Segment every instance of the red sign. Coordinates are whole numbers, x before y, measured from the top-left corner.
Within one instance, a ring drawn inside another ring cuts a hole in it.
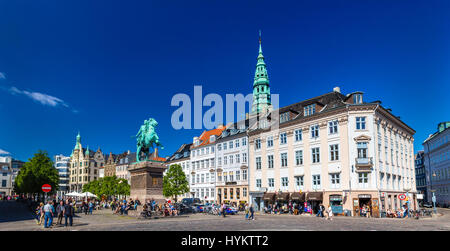
[[[397,197],[401,200],[405,200],[406,199],[406,195],[405,194],[401,194]]]
[[[48,184],[44,184],[42,187],[42,191],[47,193],[48,192],[52,191],[51,190],[51,186]]]

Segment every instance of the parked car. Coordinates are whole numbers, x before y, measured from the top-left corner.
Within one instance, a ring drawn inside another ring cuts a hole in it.
[[[432,204],[426,203],[422,205],[424,206],[423,207],[427,208],[431,208],[434,206]]]
[[[197,204],[197,203],[192,206],[198,210],[196,211],[200,213],[203,212],[206,206],[203,204]]]
[[[192,207],[182,203],[178,203],[177,205],[177,209],[178,209],[180,214],[185,214],[194,213],[195,211]]]
[[[186,205],[190,206],[194,204],[201,204],[201,200],[198,198],[183,198],[181,202],[182,203]]]
[[[228,206],[227,204],[226,209],[226,214],[230,215],[234,215],[238,213],[238,209],[231,206]]]

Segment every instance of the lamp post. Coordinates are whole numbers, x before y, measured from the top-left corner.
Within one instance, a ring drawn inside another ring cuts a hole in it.
[[[430,192],[432,192],[432,201],[433,203],[434,213],[437,214],[436,204],[436,200],[435,191],[437,190],[431,189]],[[432,176],[435,177],[436,177],[436,173],[434,172]]]

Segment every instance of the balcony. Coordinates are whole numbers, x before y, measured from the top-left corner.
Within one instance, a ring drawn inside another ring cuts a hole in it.
[[[355,158],[355,163],[356,171],[359,172],[369,172],[372,170],[373,164],[373,158],[371,157],[367,158]]]

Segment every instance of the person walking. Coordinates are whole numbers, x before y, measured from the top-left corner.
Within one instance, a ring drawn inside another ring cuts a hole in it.
[[[67,227],[68,223],[68,218],[69,220],[69,225],[72,226],[73,222],[73,220],[74,210],[71,202],[70,204],[68,200],[66,200],[66,204],[64,205],[63,214],[65,218],[65,227]]]
[[[331,220],[333,220],[333,214],[331,205],[329,205],[328,210],[328,218]]]
[[[245,212],[245,218],[246,220],[249,219],[249,207],[247,203],[245,205],[245,210],[244,208]]]
[[[53,219],[53,211],[50,199],[46,204],[43,209],[44,213],[44,228],[48,228],[51,227]]]
[[[251,203],[249,208],[250,214],[250,218],[248,219],[255,220],[254,217],[254,209],[252,204]]]
[[[222,203],[221,210],[221,214],[222,212],[223,217],[226,217],[226,208],[225,203]]]
[[[91,214],[92,215],[94,207],[94,205],[92,201],[90,201],[88,205],[89,210],[89,214]]]
[[[56,211],[57,211],[58,220],[57,221],[58,225],[62,225],[62,220],[64,216],[63,212],[64,210],[64,201],[63,203],[62,199],[57,207]]]

